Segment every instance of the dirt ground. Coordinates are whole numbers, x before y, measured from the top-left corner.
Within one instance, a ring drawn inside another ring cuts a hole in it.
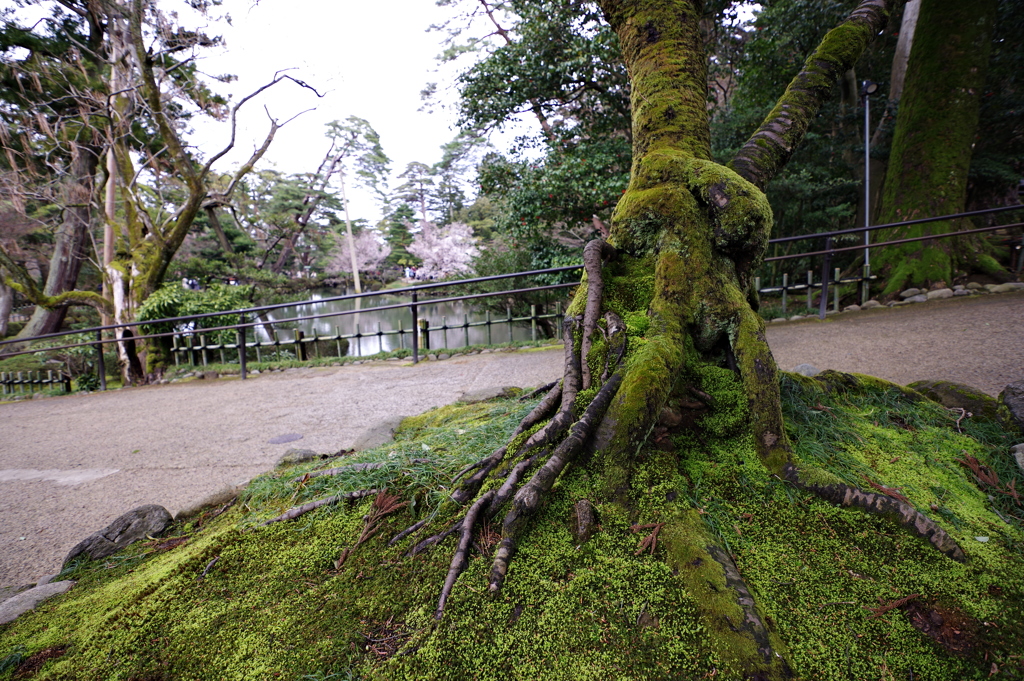
[[[296,446],[326,453],[350,446],[369,428],[391,417],[411,415],[458,400],[463,393],[496,386],[533,387],[560,377],[563,354],[559,346],[550,349],[461,356],[434,363],[381,362],[336,368],[297,369],[259,375],[247,380],[227,379],[191,382],[0,404],[0,586],[31,583],[58,570],[66,552],[85,536],[104,527],[121,513],[143,504],[158,503],[174,513],[228,486],[239,484],[271,468],[285,451]],[[995,396],[1008,383],[1024,379],[1024,292],[940,301],[838,315],[823,322],[808,320],[769,325],[767,335],[780,368],[790,370],[797,364],[871,374],[903,384],[922,379],[944,379],[969,384]],[[302,439],[276,444],[269,441],[297,435]]]

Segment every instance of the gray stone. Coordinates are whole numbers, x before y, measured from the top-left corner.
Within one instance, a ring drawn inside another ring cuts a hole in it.
[[[442,353],[437,356],[438,361],[439,360],[445,360],[450,358],[450,354],[446,353]]]
[[[794,315],[789,318],[790,322],[791,321],[803,319],[806,317],[802,315]]]
[[[400,358],[396,357],[388,357],[390,358],[386,358],[385,361],[399,361]]]
[[[65,580],[58,582],[52,582],[44,585],[40,585],[21,592],[0,604],[0,625],[14,621],[20,615],[33,609],[42,602],[52,597],[68,591],[76,582]]]
[[[277,461],[276,466],[291,465],[305,462],[321,458],[321,454],[309,449],[301,449],[293,448],[286,451]]]
[[[858,311],[862,310],[860,306],[856,304],[852,304],[845,307],[843,309],[844,312]]]
[[[959,285],[954,285],[953,288],[954,292],[964,290],[966,290],[964,285],[963,285],[957,284]]]
[[[826,310],[825,314],[828,316],[832,315],[837,314],[836,310],[830,308]]]
[[[427,359],[431,361],[436,361],[438,358],[436,354],[427,354]]]
[[[920,294],[918,295],[912,296],[904,300],[903,302],[908,303],[917,303],[926,302],[930,299],[927,294]]]
[[[952,289],[946,288],[942,288],[927,292],[926,296],[927,300],[944,299],[951,298],[954,294]]]
[[[776,322],[783,322],[787,321],[787,319],[783,317],[776,317],[771,320],[771,322],[775,323]]]
[[[888,307],[896,307],[911,304],[906,301],[893,301],[888,303]]]
[[[806,376],[812,377],[822,372],[818,368],[811,364],[807,363],[803,363],[794,367],[793,372]]]
[[[995,284],[984,284],[983,289],[991,293],[992,292],[999,286]]]
[[[152,504],[138,507],[120,516],[104,529],[91,535],[72,548],[63,562],[64,568],[73,559],[83,555],[91,559],[98,559],[108,556],[125,547],[150,535],[158,535],[172,522],[172,516],[165,508],[159,505]]]
[[[972,282],[967,283],[966,288],[971,290],[975,290],[983,288],[984,287],[980,284],[972,281]]]
[[[998,403],[989,395],[973,387],[949,381],[933,380],[926,380],[912,383],[907,386],[947,408],[961,408],[977,417],[997,420]]]
[[[1024,283],[1020,282],[1011,282],[998,285],[992,289],[991,289],[993,293],[1007,293],[1024,290]]]
[[[260,370],[256,369],[253,370],[248,372],[251,375],[260,375]]]
[[[385,420],[369,428],[354,441],[352,448],[359,451],[375,448],[387,443],[393,439],[395,432],[400,425],[404,417],[400,416],[396,416]]]
[[[998,400],[1002,406],[1008,410],[1010,419],[1023,434],[1024,432],[1024,379],[1007,385],[1000,394]]]
[[[56,574],[45,575],[38,580],[37,581],[36,586],[39,586],[51,583],[60,573],[54,573]]]
[[[1022,473],[1024,473],[1024,443],[1012,446],[1010,452]]]
[[[33,394],[32,399],[36,400],[45,398],[46,396],[44,393],[40,392]]]
[[[597,532],[599,528],[596,509],[592,503],[588,500],[582,499],[575,504],[571,513],[571,532],[577,545],[581,545],[584,543]]]
[[[918,295],[922,293],[922,290],[918,288],[910,288],[903,291],[899,294],[901,298],[905,299],[913,297]]]
[[[974,295],[976,291],[969,289],[961,289],[953,291],[953,295],[957,297],[968,296]]]
[[[503,387],[491,387],[465,392],[460,396],[459,401],[467,403],[473,403],[480,402],[501,397],[509,397],[515,394],[515,387],[509,386]]]
[[[875,308],[882,307],[882,304],[876,300],[867,300],[862,306],[861,304],[861,309],[870,309]]]

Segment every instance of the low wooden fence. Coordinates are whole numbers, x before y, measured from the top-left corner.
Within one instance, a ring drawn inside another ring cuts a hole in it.
[[[44,376],[42,371],[15,372],[0,372],[0,394],[6,395],[11,394],[24,394],[44,390],[48,387],[61,386],[64,392],[71,392],[71,376],[63,371],[55,372],[49,369]]]

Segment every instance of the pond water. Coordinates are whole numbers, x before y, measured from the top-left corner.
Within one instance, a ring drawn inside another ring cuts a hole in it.
[[[324,289],[311,293],[310,302],[278,309],[269,314],[271,320],[283,320],[300,316],[329,315],[316,319],[299,322],[298,326],[309,339],[315,332],[319,337],[360,333],[369,335],[350,339],[349,355],[365,355],[411,347],[413,322],[411,307],[406,307],[341,315],[331,313],[355,310],[358,301],[360,309],[411,302],[411,295],[384,294],[358,299],[327,301],[322,299],[343,295],[344,291],[337,289]],[[466,323],[485,322],[488,314],[470,301],[459,301],[444,303],[423,302],[422,296],[418,305],[419,319],[428,319],[430,328],[430,348],[454,348],[482,344],[493,344],[531,340],[532,334],[530,321],[512,322],[511,335],[506,313],[490,313],[491,326],[472,326],[467,329],[457,328]],[[255,327],[261,340],[270,340],[263,328]],[[404,334],[377,335],[378,331],[394,331],[404,329]],[[281,338],[290,337],[291,331],[281,330]],[[538,327],[538,339],[543,337],[543,331]],[[446,332],[439,328],[445,325],[449,327]]]

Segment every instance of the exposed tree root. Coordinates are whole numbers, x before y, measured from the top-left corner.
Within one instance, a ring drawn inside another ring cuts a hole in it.
[[[553,381],[553,382],[543,385],[518,398],[518,401],[523,402],[527,401],[536,397],[536,396],[546,392],[559,385],[559,381]]]
[[[743,622],[729,622],[730,627],[738,633],[743,633],[751,637],[756,643],[758,652],[766,664],[780,663],[784,679],[795,676],[784,657],[774,650],[771,643],[769,630],[756,608],[755,600],[734,562],[727,552],[717,546],[706,546],[707,552],[723,569],[727,586],[737,594],[737,603],[743,611]]]
[[[435,612],[435,619],[441,619],[446,601],[458,577],[465,568],[468,557],[468,553],[472,539],[472,531],[481,509],[490,502],[494,495],[493,490],[482,496],[474,502],[467,512],[461,524],[461,532],[459,544],[453,556],[449,570],[440,595],[437,608]]]
[[[358,499],[377,494],[383,491],[379,489],[369,489],[367,490],[359,490],[345,494],[341,494],[315,501],[293,508],[286,512],[274,518],[264,521],[260,526],[266,526],[277,522],[295,519],[320,507],[336,504],[343,501],[349,501]]]
[[[936,549],[953,560],[963,563],[967,560],[966,555],[953,538],[933,520],[918,511],[911,505],[887,495],[868,492],[843,484],[817,485],[801,481],[798,467],[788,463],[783,469],[785,479],[796,486],[809,491],[826,500],[843,507],[862,509],[872,514],[890,517],[907,530],[929,542]]]
[[[474,500],[460,520],[441,532],[420,541],[408,551],[407,555],[415,555],[458,532],[460,538],[438,601],[435,617],[440,619],[455,583],[466,567],[476,525],[493,519],[511,502],[503,523],[502,535],[491,570],[490,590],[498,591],[506,574],[519,535],[565,468],[582,450],[603,417],[622,380],[621,373],[615,373],[625,354],[625,324],[613,313],[606,314],[607,331],[603,330],[609,345],[601,389],[576,421],[576,397],[584,383],[588,386],[593,379],[585,362],[591,335],[599,330],[597,323],[601,308],[603,284],[601,269],[603,260],[616,252],[611,246],[599,241],[589,243],[584,254],[588,273],[587,307],[583,318],[567,316],[563,324],[565,363],[562,382],[548,385],[545,397],[519,424],[506,445],[457,473],[453,481],[463,480],[451,499],[462,505]],[[499,486],[478,497],[479,490],[492,473],[502,464],[516,439],[547,419],[546,423],[515,448],[514,453],[519,460],[502,474],[504,478]],[[427,526],[429,519],[423,519],[392,538],[392,545]],[[582,321],[584,342],[579,353],[574,348],[574,335]],[[536,467],[534,474],[524,483],[527,473]]]
[[[569,434],[534,475],[512,498],[512,508],[503,520],[502,537],[491,568],[489,589],[493,592],[500,590],[508,569],[508,564],[515,552],[517,539],[529,517],[537,510],[544,495],[549,492],[558,476],[581,450],[604,415],[622,380],[621,374],[615,373],[602,387],[581,418],[572,428]]]
[[[528,438],[519,448],[517,454],[521,455],[533,449],[555,441],[567,430],[572,421],[572,410],[580,382],[580,361],[573,349],[573,331],[578,320],[567,316],[563,328],[563,339],[566,345],[564,378],[560,387],[556,385],[519,425],[510,438],[509,443],[498,449],[488,457],[481,460],[460,472],[456,479],[470,471],[478,470],[470,477],[450,497],[458,503],[463,505],[475,496],[486,479],[503,460],[512,441],[544,419],[561,399],[561,409],[539,430]]]
[[[615,255],[615,248],[603,240],[591,240],[584,248],[583,259],[588,281],[587,297],[583,321],[583,331],[580,354],[582,361],[582,389],[588,389],[591,385],[592,379],[586,359],[592,346],[592,336],[597,327],[597,322],[600,315],[603,293],[603,278],[601,274],[602,261]]]

